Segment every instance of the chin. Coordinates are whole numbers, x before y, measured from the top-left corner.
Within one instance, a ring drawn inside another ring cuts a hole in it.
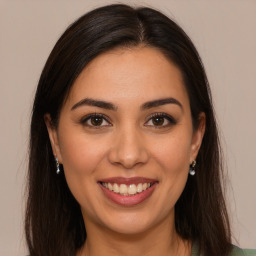
[[[104,220],[99,224],[106,227],[105,228],[111,231],[119,234],[128,235],[138,235],[142,233],[146,232],[153,228],[160,221],[155,218],[153,218],[152,213],[149,217],[149,212],[147,213],[143,212],[137,213],[133,212],[127,213],[127,210],[126,212],[117,214],[113,214],[107,218],[106,219],[106,214]]]

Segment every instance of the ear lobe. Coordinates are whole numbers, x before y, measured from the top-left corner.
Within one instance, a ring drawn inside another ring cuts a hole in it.
[[[62,160],[62,159],[59,146],[57,131],[56,127],[53,126],[51,117],[49,113],[48,113],[44,115],[44,119],[48,132],[49,137],[51,144],[52,149],[54,157],[56,158],[56,156],[61,164]]]
[[[193,132],[192,142],[191,147],[191,157],[190,162],[194,161],[196,158],[198,153],[201,146],[202,141],[204,136],[206,124],[206,117],[204,112],[203,112],[201,113],[200,113],[198,118],[199,122],[198,128]]]

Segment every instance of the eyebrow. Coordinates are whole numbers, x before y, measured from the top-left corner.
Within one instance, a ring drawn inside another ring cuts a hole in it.
[[[71,110],[73,110],[79,107],[84,106],[94,106],[105,109],[110,110],[116,111],[119,108],[113,104],[109,102],[89,98],[85,98],[78,102],[74,105],[72,106]],[[141,110],[145,110],[156,107],[168,104],[174,104],[178,105],[183,111],[183,107],[182,105],[177,99],[173,98],[162,98],[164,99],[160,99],[146,102],[140,107]]]
[[[160,106],[168,104],[174,104],[178,105],[183,111],[183,107],[182,105],[177,99],[173,98],[162,98],[164,99],[160,99],[151,101],[145,103],[141,106],[141,110],[151,109],[149,108],[151,108]]]
[[[101,108],[111,110],[115,110],[116,112],[117,108],[117,107],[112,104],[112,103],[100,100],[95,100],[90,98],[87,98],[83,99],[74,105],[72,106],[71,110],[73,110],[81,106],[85,106],[83,105],[90,106],[95,106]]]

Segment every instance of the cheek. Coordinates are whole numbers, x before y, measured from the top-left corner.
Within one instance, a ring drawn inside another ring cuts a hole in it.
[[[71,132],[69,137],[64,136],[60,139],[61,143],[60,146],[62,159],[63,161],[63,166],[67,183],[72,193],[79,203],[81,204],[82,202],[92,189],[97,189],[97,182],[95,176],[98,166],[101,165],[103,158],[104,160],[105,150],[103,146],[99,147],[97,141],[93,140],[90,140],[84,136],[71,135]],[[85,200],[88,201],[88,198]]]
[[[154,156],[155,160],[162,171],[160,175],[160,181],[163,186],[163,197],[160,199],[162,204],[166,205],[166,212],[170,207],[174,207],[174,206],[181,194],[184,189],[188,176],[189,169],[190,151],[190,145],[188,136],[184,135],[185,136],[174,136],[159,142],[155,151]]]
[[[155,145],[155,149],[153,153],[154,157],[156,160],[161,166],[167,175],[178,174],[184,171],[185,170],[187,171],[189,167],[190,156],[191,150],[191,142],[190,144],[191,138],[188,136],[185,135],[181,136],[171,136],[162,140],[158,141]]]
[[[63,127],[59,132],[60,149],[63,162],[63,166],[65,167],[65,171],[73,173],[77,175],[85,175],[93,172],[97,164],[101,161],[104,156],[106,150],[100,136],[90,136],[86,135],[80,127],[72,127],[74,126],[68,127]]]

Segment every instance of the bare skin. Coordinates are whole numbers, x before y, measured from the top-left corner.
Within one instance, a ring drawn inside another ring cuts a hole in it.
[[[205,126],[205,115],[201,113],[199,129],[193,130],[189,100],[179,69],[173,64],[157,49],[142,46],[128,49],[117,49],[103,54],[94,59],[81,73],[75,82],[61,111],[58,129],[51,126],[51,119],[50,115],[45,115],[45,121],[48,129],[53,151],[63,165],[66,178],[69,188],[81,207],[87,233],[87,241],[76,256],[113,256],[117,255],[130,256],[176,255],[187,256],[191,255],[191,243],[180,238],[175,229],[174,219],[175,213],[175,204],[179,198],[186,184],[190,164],[195,160],[203,138]],[[154,190],[144,201],[134,205],[120,205],[106,196],[101,180],[115,177],[132,178],[141,177],[154,180]]]
[[[191,256],[191,242],[182,239],[176,234],[175,230],[170,229],[163,233],[164,227],[160,225],[153,230],[147,231],[146,230],[145,234],[139,234],[132,236],[128,236],[114,233],[110,231],[103,232],[96,232],[90,233],[90,237],[88,237],[86,244],[82,248],[77,254],[77,256],[105,255],[135,255],[137,256],[142,255],[151,256],[164,255],[169,256],[174,255]],[[98,245],[99,241],[103,242],[101,243],[100,250]],[[166,233],[169,233],[169,236],[166,236]],[[95,237],[98,239],[90,239]],[[110,254],[106,254],[107,251]],[[164,223],[161,225],[165,225]]]

